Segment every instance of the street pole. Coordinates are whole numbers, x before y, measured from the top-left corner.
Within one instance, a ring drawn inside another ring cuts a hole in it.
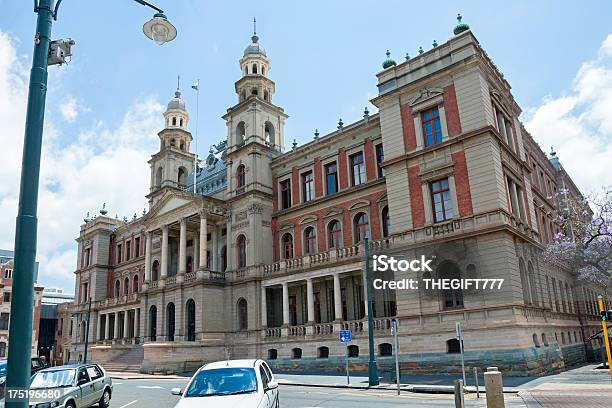
[[[368,372],[369,382],[369,386],[375,386],[379,384],[376,359],[374,349],[373,319],[371,282],[369,252],[369,238],[366,236],[364,240],[364,266],[366,278],[366,293],[367,303],[368,325],[369,355]]]
[[[460,347],[461,361],[462,370],[463,384],[466,385],[466,376],[465,372],[464,355],[463,340],[461,324],[460,322],[456,322],[456,332],[457,338],[459,342]]]
[[[89,334],[90,324],[91,304],[91,297],[89,297],[89,302],[88,307],[86,332],[85,336],[84,355],[84,359],[83,363],[87,363],[88,351],[88,346]]]
[[[345,343],[346,359],[346,371],[347,381],[347,385],[350,385],[350,381],[349,366],[349,355],[348,342]]]
[[[9,330],[9,348],[6,387],[6,408],[28,408],[28,399],[16,400],[10,398],[9,390],[28,390],[31,373],[32,335],[35,267],[37,234],[37,211],[41,152],[47,82],[47,70],[51,31],[52,27],[53,0],[41,0],[35,10],[38,15],[34,46],[33,62],[30,77],[22,161],[18,214],[16,221],[14,265],[11,308],[11,316]]]
[[[400,380],[399,357],[399,353],[398,330],[398,325],[397,320],[392,320],[392,334],[394,338],[394,342],[393,349],[395,356],[396,379],[397,385],[397,395],[400,395]]]
[[[608,335],[607,324],[605,319],[602,319],[602,324],[604,340],[605,347],[608,363],[608,367],[610,374],[611,380],[612,382],[612,359],[610,347],[610,343]],[[598,304],[600,312],[605,313],[605,309],[603,303],[603,299],[602,295],[598,295]]]

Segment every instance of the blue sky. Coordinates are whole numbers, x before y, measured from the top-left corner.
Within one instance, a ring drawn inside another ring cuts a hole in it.
[[[388,1],[385,10],[372,1],[236,1],[156,0],[178,31],[177,40],[159,47],[142,35],[142,24],[152,16],[152,11],[130,0],[64,0],[53,30],[53,38],[72,37],[76,42],[72,64],[50,70],[40,204],[39,256],[42,284],[72,289],[79,226],[87,211],[96,212],[105,201],[112,215],[141,214],[149,184],[147,158],[159,147],[156,132],[162,128],[162,107],[173,96],[177,75],[181,74],[183,94],[195,126],[195,94],[188,86],[197,78],[201,78],[199,154],[207,154],[208,146],[226,137],[226,127],[221,115],[237,101],[233,84],[240,76],[238,61],[251,38],[253,16],[257,16],[259,37],[273,65],[269,76],[277,85],[274,101],[290,115],[286,125],[286,146],[295,138],[300,144],[311,140],[315,127],[323,134],[335,129],[340,116],[346,124],[361,118],[365,106],[374,111],[368,100],[376,94],[376,76],[388,48],[399,63],[407,52],[416,56],[419,45],[428,50],[434,40],[441,44],[451,36],[458,11],[512,86],[514,96],[523,108],[526,125],[545,150],[555,144],[561,160],[583,189],[612,183],[608,165],[612,157],[612,126],[607,118],[611,117],[612,95],[612,2],[528,1],[499,2],[483,1],[440,1],[436,2]],[[36,15],[32,11],[32,1],[0,1],[0,143],[5,157],[0,173],[0,248],[12,249],[27,85]],[[588,155],[590,167],[583,166]]]

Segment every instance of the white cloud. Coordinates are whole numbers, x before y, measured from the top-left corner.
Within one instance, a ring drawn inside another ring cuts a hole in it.
[[[141,212],[147,204],[144,196],[148,193],[149,173],[147,161],[158,146],[157,132],[163,124],[161,113],[164,107],[152,98],[146,98],[127,107],[123,120],[113,127],[99,120],[89,129],[79,131],[77,139],[63,138],[58,124],[48,114],[46,119],[42,157],[38,213],[39,222],[37,259],[40,263],[39,282],[45,286],[62,287],[71,293],[74,289],[74,271],[76,264],[76,244],[74,240],[78,235],[80,225],[87,211],[97,211],[105,201],[111,215],[128,216]],[[27,71],[24,67],[26,59],[21,60],[16,56],[14,44],[6,34],[0,32],[0,121],[0,144],[3,148],[3,164],[0,168],[0,223],[3,227],[0,233],[0,248],[12,249],[13,245],[19,188],[19,182],[27,96]],[[76,99],[69,97],[60,107],[61,116],[69,122],[74,121],[81,109]],[[50,87],[50,92],[62,84]]]
[[[584,62],[576,74],[571,87],[558,96],[548,96],[544,98],[541,105],[527,110],[525,114],[525,126],[545,150],[553,146],[557,152],[561,162],[572,178],[585,193],[599,190],[603,186],[612,185],[612,173],[609,168],[612,161],[612,110],[612,33],[602,43],[598,53],[592,60]]]

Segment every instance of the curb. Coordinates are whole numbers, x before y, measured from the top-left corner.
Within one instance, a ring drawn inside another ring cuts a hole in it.
[[[299,383],[289,383],[279,382],[279,386],[297,386],[317,388],[357,389],[368,390],[387,390],[394,391],[398,389],[396,385],[381,385],[372,387],[368,386],[332,384],[327,385],[325,384]],[[415,393],[438,394],[454,394],[454,386],[448,386],[416,385],[410,385],[400,385],[400,390],[402,391]],[[502,390],[504,394],[516,394],[521,390],[506,389]],[[477,393],[474,387],[470,386],[465,388],[466,393]],[[484,387],[480,387],[480,392],[484,394],[485,392]]]

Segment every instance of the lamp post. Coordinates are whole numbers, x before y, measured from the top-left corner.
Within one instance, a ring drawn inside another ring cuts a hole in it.
[[[367,303],[368,325],[368,335],[369,355],[368,370],[369,386],[374,386],[379,385],[379,380],[378,376],[377,365],[374,347],[373,320],[372,295],[372,287],[371,289],[372,282],[370,269],[369,248],[369,240],[366,235],[364,242],[364,266],[366,279],[366,293]]]
[[[53,19],[57,19],[58,8],[62,0],[35,0],[34,12],[38,14],[34,45],[33,62],[30,77],[21,173],[19,201],[16,222],[14,266],[9,337],[9,348],[6,387],[6,408],[28,408],[28,398],[17,398],[11,391],[28,390],[31,373],[32,335],[36,248],[37,238],[37,211],[42,139],[48,73],[46,68],[51,64],[62,64],[70,53],[70,46],[74,44],[73,40],[54,42],[50,39]],[[144,34],[159,44],[173,40],[176,36],[176,28],[167,20],[162,10],[143,0],[133,0],[140,4],[153,8],[157,13],[143,27]]]

